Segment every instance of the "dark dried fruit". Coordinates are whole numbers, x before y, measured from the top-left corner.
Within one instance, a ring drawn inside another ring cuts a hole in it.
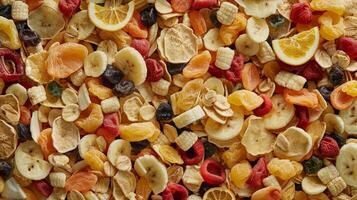
[[[342,69],[338,66],[334,66],[334,68],[333,66],[329,72],[329,79],[331,83],[335,86],[337,86],[343,83],[344,81],[345,83],[345,79],[343,69]]]
[[[24,141],[32,139],[30,129],[31,128],[27,125],[25,125],[20,123],[20,124],[17,125],[17,129],[18,137],[20,141]]]
[[[168,71],[171,75],[175,75],[181,73],[182,73],[183,70],[186,65],[186,63],[181,63],[177,64],[171,63],[167,63],[167,67]]]
[[[141,18],[142,23],[147,27],[149,27],[156,23],[157,17],[157,12],[153,4],[149,4],[145,9],[140,12]]]
[[[117,84],[121,81],[124,76],[123,72],[120,70],[111,65],[107,65],[107,67],[105,71],[102,76],[103,80],[108,82],[113,85]]]
[[[47,89],[52,96],[56,97],[60,97],[62,93],[63,89],[56,81],[54,81],[50,82],[47,86]]]
[[[308,174],[316,174],[323,166],[323,161],[317,157],[313,156],[309,159],[304,161],[303,164],[303,168],[305,173]]]
[[[18,21],[20,22],[16,22],[15,24],[18,31],[25,29],[30,29],[28,26],[27,21]]]
[[[330,96],[333,89],[329,88],[325,86],[321,86],[317,88],[319,92],[323,97],[326,101],[329,101],[330,100]]]
[[[21,29],[19,32],[20,39],[24,42],[26,46],[35,46],[41,42],[40,36],[35,32],[30,29]]]
[[[123,97],[132,94],[135,90],[135,86],[133,82],[134,81],[128,80],[123,80],[119,82],[119,83],[114,86],[113,90],[113,94],[117,96],[118,97]]]
[[[216,28],[220,28],[222,24],[220,23],[217,17],[217,10],[213,11],[212,11],[210,15],[210,19],[212,23]]]
[[[334,133],[333,133],[329,135],[331,137],[335,140],[340,148],[344,145],[346,144],[346,139],[342,136],[338,134]]]
[[[144,141],[132,142],[131,141],[132,153],[136,154],[140,152],[142,150],[146,148],[150,145],[150,142],[147,140],[142,140]]]
[[[277,14],[279,15],[273,15],[268,18],[268,21],[270,25],[271,26],[275,28],[277,28],[281,25],[285,23],[285,18],[281,15]]]
[[[3,5],[5,6],[0,6],[0,16],[5,17],[5,18],[9,19],[13,18],[11,16],[11,5]]]
[[[8,162],[1,160],[0,163],[0,176],[5,178],[9,176],[11,172],[12,168],[10,164]]]
[[[4,48],[0,48],[0,78],[1,78],[6,82],[11,82],[18,81],[20,78],[24,73],[24,63],[23,63],[20,55],[16,52],[9,49]]]
[[[173,111],[171,105],[167,103],[161,103],[157,109],[156,112],[156,119],[159,121],[166,121],[171,120],[171,119],[173,116]]]
[[[209,158],[210,157],[216,153],[218,149],[215,145],[207,141],[205,142],[204,143],[204,150],[205,150],[204,152],[205,158]]]

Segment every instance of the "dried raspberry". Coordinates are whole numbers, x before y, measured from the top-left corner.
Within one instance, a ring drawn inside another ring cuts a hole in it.
[[[295,108],[296,108],[296,112],[295,113],[297,117],[299,120],[298,125],[297,123],[297,127],[304,129],[308,126],[309,122],[309,115],[307,107],[301,106],[296,105]]]
[[[52,186],[48,184],[45,180],[41,180],[39,181],[33,181],[32,184],[39,192],[40,193],[44,196],[47,197],[49,197],[53,191],[53,190]]]
[[[118,114],[116,113],[112,113],[110,114],[106,114],[104,117],[103,124],[103,128],[104,128],[109,132],[112,134],[117,136],[119,132],[118,133],[119,127],[119,123]]]
[[[284,92],[284,87],[277,84],[276,84],[274,93],[277,94],[283,94]]]
[[[147,68],[147,76],[146,80],[149,82],[154,82],[158,81],[162,78],[164,73],[163,68],[157,60],[150,58],[145,60]]]
[[[316,61],[311,61],[304,65],[306,67],[302,70],[301,75],[304,77],[308,80],[310,81],[311,80],[315,81],[320,80],[323,78],[323,71],[319,65]]]
[[[144,58],[148,56],[149,51],[150,47],[150,44],[148,40],[144,39],[133,39],[131,42],[130,46],[136,49]]]
[[[59,5],[58,5],[61,12],[66,16],[72,16],[79,7],[81,3],[81,0],[60,0]]]
[[[218,77],[216,78],[220,78],[224,77],[225,73],[225,71],[220,69],[214,65],[210,65],[209,68],[208,72],[213,76]]]
[[[270,112],[272,108],[272,102],[268,95],[264,94],[261,94],[260,97],[262,97],[264,101],[263,104],[254,110],[253,111],[256,116],[262,116]]]
[[[205,149],[204,151],[204,146],[201,140],[200,139],[195,142],[195,143],[189,150],[185,152],[185,151],[180,150],[180,154],[183,160],[186,165],[193,165],[197,164],[202,161],[202,160],[204,157]]]
[[[241,74],[242,71],[244,67],[244,56],[241,54],[237,54],[239,55],[235,55],[232,62],[231,67],[229,70],[233,72],[240,81],[242,79]]]
[[[325,136],[321,141],[320,143],[319,150],[320,155],[325,158],[328,157],[328,158],[332,158],[336,157],[339,153],[339,147],[337,142],[333,138],[329,136]]]
[[[162,199],[165,200],[186,200],[188,197],[188,193],[187,189],[183,186],[179,184],[170,182],[172,183],[169,183],[166,188],[163,192],[162,195]]]
[[[267,161],[264,159],[266,158],[261,157],[253,168],[252,171],[252,173],[250,177],[247,182],[247,184],[254,188],[259,188],[263,187],[263,183],[262,180],[269,175],[267,168]]]
[[[216,0],[194,0],[191,6],[192,9],[195,9],[208,8],[216,6],[218,3],[218,1]]]
[[[235,84],[239,82],[241,79],[236,76],[233,71],[230,71],[228,70],[223,72],[225,72],[225,78]]]
[[[6,82],[11,82],[18,81],[24,73],[24,64],[21,59],[21,56],[16,52],[9,49],[1,48],[0,51],[0,78],[1,78]]]
[[[225,182],[226,176],[224,168],[221,164],[216,161],[211,159],[206,159],[202,164],[200,168],[200,173],[205,182],[209,184],[210,185],[219,185]]]
[[[345,37],[341,37],[341,38],[337,40],[337,49],[341,50],[347,53],[351,59],[357,59],[357,40],[353,39],[354,38]]]
[[[308,3],[297,3],[293,4],[290,16],[290,18],[293,22],[303,24],[309,24],[312,20],[312,11]]]

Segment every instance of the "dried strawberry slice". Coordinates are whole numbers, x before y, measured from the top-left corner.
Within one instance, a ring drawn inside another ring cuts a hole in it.
[[[114,113],[110,114],[106,114],[104,117],[103,124],[103,128],[104,128],[113,134],[117,136],[119,132],[118,133],[119,127],[119,122],[118,115],[117,113]]]
[[[197,140],[193,146],[187,151],[186,152],[181,150],[180,149],[180,154],[183,160],[186,165],[192,165],[197,164],[202,161],[202,160],[204,157],[204,146],[201,140]]]
[[[253,111],[256,116],[262,116],[270,112],[272,108],[272,102],[268,95],[264,94],[261,94],[260,97],[262,97],[264,101],[262,105],[257,108]]]
[[[357,59],[357,40],[356,40],[353,38],[345,37],[343,37],[337,40],[337,49],[341,50],[347,53],[351,59]]]
[[[43,196],[48,197],[52,194],[53,190],[53,187],[50,185],[44,180],[40,180],[38,181],[33,181],[32,184],[34,187],[35,188],[40,192]]]
[[[219,78],[221,78],[225,76],[225,71],[224,71],[220,69],[214,65],[210,65],[209,68],[208,72],[213,76]]]
[[[20,55],[16,52],[9,49],[1,48],[0,51],[0,78],[1,78],[6,82],[11,82],[18,81],[20,78],[24,73],[24,63],[23,63]]]
[[[162,199],[165,200],[186,200],[188,197],[188,193],[187,189],[183,186],[179,184],[175,183],[169,183],[166,188],[163,192],[162,195]]]
[[[133,39],[131,42],[130,46],[136,49],[144,58],[148,56],[150,45],[149,41],[145,39]]]
[[[299,120],[298,125],[297,123],[297,127],[304,129],[308,126],[309,122],[309,115],[307,107],[295,105],[297,106],[295,106],[296,110],[296,115]]]
[[[66,16],[72,16],[79,7],[81,3],[81,0],[60,0],[59,4],[59,8],[62,13]]]
[[[319,147],[319,154],[324,158],[332,158],[336,157],[339,153],[339,147],[337,142],[336,141],[336,140],[329,136],[325,136],[321,141]]]
[[[253,167],[251,176],[250,177],[247,182],[247,184],[254,188],[261,188],[263,185],[263,179],[269,175],[268,171],[266,165],[267,167],[267,162],[264,157],[260,158],[255,166]]]
[[[221,164],[216,161],[211,159],[206,159],[202,164],[200,168],[200,173],[205,182],[209,184],[210,185],[219,185],[225,182],[226,176],[224,168]]]
[[[216,6],[218,3],[218,1],[216,0],[194,0],[191,6],[192,9],[195,9],[208,8]]]
[[[319,65],[316,61],[311,61],[304,65],[306,67],[302,70],[301,75],[304,77],[308,80],[312,80],[314,81],[321,80],[323,77],[323,71]]]
[[[149,82],[154,82],[158,81],[163,77],[164,73],[163,68],[157,60],[150,58],[148,59],[145,60],[145,61],[147,68],[147,76],[146,80]]]

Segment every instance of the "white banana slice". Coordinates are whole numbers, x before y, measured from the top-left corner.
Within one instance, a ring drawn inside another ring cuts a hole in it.
[[[254,17],[250,17],[247,21],[246,31],[249,37],[254,41],[258,43],[260,43],[267,40],[267,39],[269,35],[269,28],[267,23],[265,19],[256,18]]]
[[[26,88],[21,85],[22,84],[17,83],[10,85],[6,90],[6,94],[12,94],[16,96],[19,102],[19,105],[24,105],[26,102],[28,98],[27,92]]]
[[[243,54],[244,55],[249,56],[253,56],[257,54],[260,48],[260,44],[254,41],[245,33],[246,34],[242,34],[236,39],[235,44],[237,51]]]
[[[338,134],[343,134],[344,130],[344,122],[340,116],[330,113],[328,113],[324,116],[323,121],[326,122],[326,131],[331,133],[334,132]]]
[[[42,39],[51,39],[64,28],[65,24],[65,21],[61,13],[57,11],[53,8],[44,4],[40,7],[36,9],[29,14],[28,22],[28,26],[37,33],[39,34]]]
[[[95,25],[89,19],[87,10],[82,10],[74,15],[69,22],[67,28],[66,27],[66,32],[72,36],[76,37],[77,39],[82,40],[90,36],[94,30],[95,29]]]
[[[114,62],[114,58],[116,53],[118,50],[117,44],[112,40],[103,40],[98,44],[97,51],[103,51],[107,56],[108,64],[112,64]]]
[[[348,143],[341,148],[340,151],[339,155],[337,157],[336,163],[336,167],[340,175],[348,185],[353,187],[357,187],[357,170],[356,172],[357,166],[357,154],[356,156],[357,148],[357,143]]]
[[[2,197],[6,199],[26,199],[26,194],[22,189],[21,187],[12,176],[11,178],[7,180],[3,186],[3,190],[1,194]]]
[[[107,153],[108,160],[110,161],[112,165],[116,166],[117,161],[118,157],[122,155],[127,156],[129,157],[131,154],[131,147],[130,142],[127,141],[122,139],[118,139],[114,141],[109,145],[109,147]]]
[[[50,172],[52,167],[50,163],[44,160],[44,157],[42,153],[41,147],[33,141],[26,141],[28,142],[21,143],[18,147],[15,153],[15,163],[16,167],[20,173],[22,175],[26,178],[30,179],[31,180],[40,180],[46,178]]]
[[[81,158],[83,158],[84,154],[90,150],[96,149],[94,150],[99,150],[98,146],[97,145],[96,138],[97,140],[97,135],[95,134],[88,134],[84,136],[80,139],[80,141],[78,147],[78,151]]]
[[[98,77],[103,74],[105,70],[108,63],[107,55],[102,51],[95,51],[91,53],[84,59],[84,71],[87,76],[96,77]]]
[[[178,128],[182,128],[202,118],[206,115],[202,108],[198,105],[193,108],[189,110],[188,110],[183,113],[179,115],[174,118],[173,117],[173,121]]]
[[[342,119],[344,122],[344,127],[346,132],[350,135],[357,135],[357,100],[355,100],[353,104],[348,108],[340,111],[339,114],[339,115]]]
[[[271,111],[263,117],[266,129],[279,129],[284,127],[291,121],[294,116],[295,112],[295,109],[293,105],[286,102],[285,101],[282,95],[276,95],[271,98],[273,106]]]
[[[142,84],[146,80],[147,72],[147,68],[144,60],[140,53],[135,49],[131,47],[126,47],[117,52],[117,54],[116,52],[114,65],[124,73],[128,79],[133,81],[136,86]]]
[[[155,194],[158,194],[162,192],[166,187],[168,180],[168,176],[166,168],[157,158],[151,155],[145,155],[143,156],[138,158],[135,162],[134,167],[139,176],[145,176],[148,182],[149,186]]]
[[[327,187],[316,177],[314,176],[305,176],[302,181],[301,185],[304,192],[309,195],[316,195],[321,193],[324,192]]]
[[[280,0],[244,0],[244,5],[245,13],[248,15],[253,16],[259,18],[265,18],[275,13],[279,4],[283,1]]]
[[[224,125],[218,123],[210,119],[208,119],[205,125],[205,130],[210,138],[214,139],[215,140],[225,141],[230,140],[238,135],[243,125],[244,118],[243,114],[239,113],[235,113],[233,117],[228,120]]]
[[[208,31],[203,38],[203,41],[205,48],[211,51],[217,51],[219,47],[224,47],[225,45],[221,38],[219,34],[219,29],[217,28],[213,28]]]

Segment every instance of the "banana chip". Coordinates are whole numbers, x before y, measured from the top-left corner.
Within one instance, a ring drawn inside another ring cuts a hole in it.
[[[142,105],[142,104],[141,100],[137,97],[133,97],[127,100],[126,100],[123,106],[123,110],[127,117],[129,121],[130,121],[134,122],[139,121],[140,115],[140,109]]]
[[[172,147],[169,145],[154,145],[153,148],[155,151],[165,163],[174,164],[183,164],[183,161],[180,155],[177,150]]]
[[[117,184],[118,184],[119,188],[116,188],[121,190],[125,196],[128,196],[130,193],[135,191],[136,185],[136,180],[135,176],[132,172],[122,171],[118,171],[116,175],[113,177],[113,181]]]
[[[57,151],[61,153],[65,153],[77,148],[80,138],[79,131],[77,127],[74,123],[68,122],[67,122],[60,117],[57,117],[53,122],[53,129],[52,133],[53,145]]]

